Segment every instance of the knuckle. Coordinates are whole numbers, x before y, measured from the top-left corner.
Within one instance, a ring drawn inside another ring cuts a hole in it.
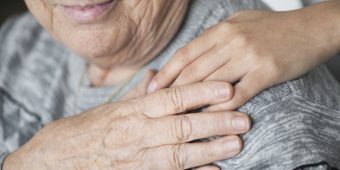
[[[273,59],[269,59],[269,61],[267,61],[264,65],[264,66],[268,71],[270,73],[267,77],[270,79],[275,79],[275,78],[283,76],[284,75],[280,75],[282,74],[280,63],[279,65],[278,62]],[[285,70],[284,67],[283,70]]]
[[[186,68],[185,68],[179,76],[178,79],[179,80],[181,81],[188,80],[192,79],[196,74],[198,71],[197,67],[195,66],[190,66]]]
[[[172,154],[170,160],[170,165],[176,169],[185,169],[185,165],[186,159],[184,152],[184,149],[185,145],[174,145],[173,147],[172,145],[171,151],[172,149]]]
[[[233,23],[229,21],[224,21],[226,22],[222,22],[218,28],[217,26],[217,30],[220,35],[228,36],[230,33],[234,33],[235,29],[235,27],[234,23]]]
[[[255,71],[259,69],[262,69],[263,68],[263,64],[262,57],[253,53],[254,52],[248,52],[250,53],[246,54],[244,60],[250,63],[253,63],[253,67],[248,70],[250,71]]]
[[[157,83],[162,81],[164,77],[164,79],[166,79],[170,77],[168,71],[169,70],[160,70],[155,77],[152,78],[153,81],[157,82]]]
[[[238,44],[244,47],[248,47],[252,44],[251,41],[250,35],[249,37],[246,33],[244,33],[239,30],[238,30],[236,31],[235,32],[235,36],[236,36],[235,40],[236,40]]]
[[[113,139],[120,139],[120,141],[115,143],[115,145],[124,145],[125,142],[130,143],[130,142],[139,141],[138,144],[141,144],[144,140],[144,136],[147,131],[146,127],[144,125],[144,121],[137,120],[126,117],[127,118],[120,118],[118,121],[117,119],[106,132],[106,136],[104,141],[103,142],[103,146],[112,146],[113,142]]]
[[[173,126],[172,130],[173,132],[173,136],[180,142],[186,142],[191,140],[192,136],[192,123],[189,117],[185,115],[181,116],[178,116],[174,118]]]
[[[215,156],[211,154],[213,149],[211,148],[209,144],[205,144],[207,145],[203,145],[201,151],[200,149],[199,156],[198,154],[200,160],[202,161],[209,160],[210,157]]]
[[[172,70],[168,69],[164,69],[166,70],[161,70],[159,73],[158,72],[156,76],[151,79],[155,82],[156,82],[156,84],[162,87],[168,85],[164,82],[167,82],[167,80],[171,80],[173,76],[174,73],[172,68]],[[144,90],[143,88],[142,90]]]
[[[182,88],[180,87],[175,87],[167,91],[168,105],[172,111],[173,110],[176,113],[180,113],[185,111],[186,109],[184,105],[183,96]]]
[[[175,55],[175,59],[180,63],[181,63],[185,64],[189,62],[190,58],[190,49],[189,51],[188,47],[183,47],[177,51]]]
[[[263,67],[263,62],[265,58],[266,54],[259,49],[255,47],[251,46],[248,45],[247,50],[248,48],[247,53],[246,58],[247,56],[247,61],[248,61],[255,64],[255,66],[259,67]]]

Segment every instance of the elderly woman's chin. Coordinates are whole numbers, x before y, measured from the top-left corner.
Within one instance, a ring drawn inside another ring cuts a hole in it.
[[[137,27],[132,21],[125,18],[116,14],[109,15],[105,18],[97,20],[93,23],[85,24],[80,24],[74,21],[66,16],[62,13],[57,13],[54,17],[54,22],[60,24],[55,24],[53,30],[49,30],[50,34],[65,45],[68,48],[81,57],[92,63],[105,68],[114,66],[115,64],[119,65],[121,56],[124,51],[134,51],[133,47],[130,47],[137,32]],[[124,56],[126,59],[130,56]]]
[[[68,48],[78,55],[91,63],[104,68],[108,68],[116,66],[141,66],[154,57],[166,46],[178,29],[183,18],[189,1],[187,0],[175,0],[171,1],[165,0],[124,1],[112,0],[84,0],[80,1],[72,0],[25,0],[30,10],[40,23],[53,37],[61,42]]]
[[[109,68],[117,65],[126,64],[130,63],[123,63],[122,58],[128,59],[129,57],[126,51],[134,51],[134,48],[129,48],[129,44],[131,41],[130,34],[125,34],[121,32],[120,35],[116,35],[112,32],[99,30],[85,30],[87,31],[82,30],[77,32],[61,35],[58,39],[76,54],[85,59],[91,63],[95,64],[100,67],[105,68]]]

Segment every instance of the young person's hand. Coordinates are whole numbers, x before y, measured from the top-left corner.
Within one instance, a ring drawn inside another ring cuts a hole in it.
[[[340,1],[332,1],[299,10],[286,12],[258,11],[243,11],[209,29],[199,37],[178,51],[166,65],[153,79],[148,88],[149,93],[168,86],[178,86],[208,80],[216,80],[229,82],[235,84],[235,91],[233,99],[227,102],[212,106],[206,110],[212,111],[221,110],[232,110],[241,106],[251,98],[263,90],[274,85],[299,77],[320,64],[324,62],[339,51],[340,43]]]

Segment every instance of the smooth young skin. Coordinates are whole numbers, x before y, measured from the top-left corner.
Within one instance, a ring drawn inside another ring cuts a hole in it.
[[[223,110],[233,110],[241,106],[254,96],[263,90],[274,85],[299,77],[330,58],[340,51],[340,0],[335,0],[299,10],[286,12],[254,11],[243,11],[209,29],[201,36],[178,51],[160,72],[155,76],[148,89],[149,93],[168,86],[174,87],[197,82],[209,80],[217,80],[229,82],[234,84],[235,92],[234,97],[228,102],[212,106],[206,109],[210,111]]]

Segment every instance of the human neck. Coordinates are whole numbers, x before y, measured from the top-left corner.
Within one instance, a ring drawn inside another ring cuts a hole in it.
[[[114,85],[120,85],[125,83],[135,75],[140,69],[140,67],[132,67],[134,66],[126,67],[118,67],[107,69],[101,68],[93,64],[89,64],[87,68],[87,73],[92,87],[106,87]]]
[[[91,63],[88,68],[88,73],[92,86],[95,87],[112,86],[112,85],[124,83],[130,79],[138,70],[157,56],[167,45],[176,34],[185,16],[189,2],[190,1],[176,1],[176,3],[172,3],[173,6],[169,7],[169,10],[165,11],[159,9],[162,21],[156,19],[144,20],[136,25],[136,29],[131,34],[131,39],[128,44],[125,44],[121,49],[109,54],[104,57],[87,57],[87,60]],[[132,25],[130,29],[134,28]],[[157,2],[156,0],[151,2]]]

